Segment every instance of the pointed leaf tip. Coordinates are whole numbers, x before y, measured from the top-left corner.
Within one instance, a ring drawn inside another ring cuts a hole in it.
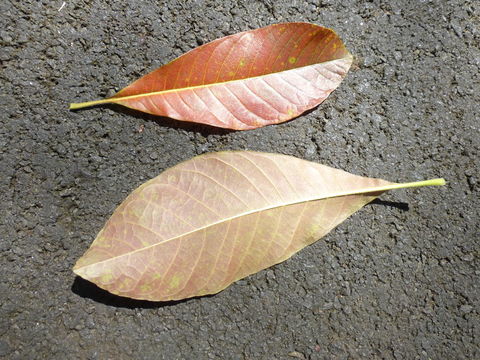
[[[352,63],[352,57],[334,30],[308,23],[282,23],[221,38],[190,51],[171,62],[144,76],[108,99],[71,105],[72,110],[103,103],[114,103],[155,115],[166,116],[179,120],[202,123],[214,126],[239,130],[252,129],[289,120],[318,105],[338,86],[346,75]]]
[[[241,151],[204,154],[167,170],[133,191],[115,211],[88,250],[75,264],[74,273],[115,294],[133,298],[157,301],[175,300],[219,292],[237,280],[285,260],[304,247],[319,239],[359,209],[385,191],[407,187],[434,185],[443,185],[444,179],[435,179],[413,183],[399,184],[383,180],[358,176],[315,163],[284,155]]]

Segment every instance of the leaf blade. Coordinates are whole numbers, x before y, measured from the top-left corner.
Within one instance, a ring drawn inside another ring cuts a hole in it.
[[[248,152],[227,152],[203,155],[173,167],[138,188],[117,208],[88,251],[75,265],[74,272],[115,294],[149,300],[171,300],[219,292],[234,281],[282,261],[324,235],[354,212],[386,190],[403,186],[378,179],[363,178],[321,165],[283,155]],[[420,185],[441,185],[441,180],[434,180]],[[341,209],[332,212],[327,209]],[[408,182],[407,187],[415,186]]]
[[[70,109],[74,109],[106,103],[114,103],[156,115],[168,116],[175,119],[240,130],[245,130],[286,121],[321,103],[340,83],[347,73],[352,61],[352,57],[339,38],[332,30],[312,24],[304,23],[284,23],[231,35],[201,46],[185,54],[162,67],[144,76],[108,99],[70,105]],[[242,106],[228,106],[233,101]],[[295,103],[288,98],[295,94]],[[294,90],[282,90],[290,85]],[[281,91],[289,96],[282,98]],[[243,86],[250,89],[239,89]]]

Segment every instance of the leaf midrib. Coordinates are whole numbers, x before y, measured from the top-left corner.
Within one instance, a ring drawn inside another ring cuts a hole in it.
[[[184,87],[164,90],[147,93],[139,94],[116,98],[110,98],[107,100],[128,100],[140,97],[145,97],[165,94],[167,93],[185,91],[214,86],[254,79],[276,74],[291,72],[304,68],[313,66],[321,64],[321,65],[336,61],[345,59],[349,57],[353,58],[353,56],[349,53],[350,56],[347,56],[331,60],[308,65],[297,67],[291,69],[268,73],[256,76],[252,76],[239,79],[229,80],[221,82],[213,82],[208,84],[198,85],[188,87]]]
[[[402,184],[392,183],[388,185],[377,187],[368,188],[352,191],[344,191],[321,197],[316,197],[306,198],[282,204],[278,204],[248,211],[223,219],[216,221],[193,230],[173,237],[157,243],[129,252],[119,255],[100,261],[77,268],[72,269],[75,271],[79,269],[115,260],[122,257],[127,256],[159,246],[171,241],[173,241],[180,238],[209,228],[220,224],[234,220],[241,217],[278,208],[309,202],[323,200],[331,198],[353,195],[382,192],[394,189],[409,187],[409,185],[415,183],[406,183]]]
[[[303,66],[281,71],[273,72],[256,76],[246,77],[246,78],[230,80],[221,82],[216,82],[202,85],[164,90],[146,93],[138,94],[115,98],[116,97],[110,97],[110,98],[80,103],[75,103],[71,104],[71,109],[111,103],[117,103],[134,99],[166,94],[206,88],[210,87],[219,86],[231,83],[249,80],[252,80],[276,74],[292,72],[301,69],[321,64],[322,65],[340,60],[353,59],[353,57],[348,51],[346,56],[331,60]]]

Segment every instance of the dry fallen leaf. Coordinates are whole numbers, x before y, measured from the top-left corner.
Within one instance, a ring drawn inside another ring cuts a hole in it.
[[[242,151],[205,154],[173,167],[134,190],[115,211],[84,256],[79,259],[74,268],[76,274],[115,294],[132,298],[159,301],[172,300],[217,293],[235,281],[285,260],[304,247],[318,240],[353,213],[385,191],[393,189],[444,184],[444,179],[402,184],[393,183],[383,180],[357,176],[319,164],[284,155]]]
[[[352,57],[338,36],[332,30],[310,23],[282,23],[221,38],[192,50],[134,82],[110,98],[83,103],[71,104],[71,110],[99,104],[113,103],[156,115],[168,116],[175,119],[206,124],[219,127],[241,130],[251,129],[271,124],[280,123],[293,118],[323,102],[334,89],[341,83],[352,63]]]

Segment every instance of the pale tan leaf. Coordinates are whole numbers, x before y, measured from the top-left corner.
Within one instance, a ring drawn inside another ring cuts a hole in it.
[[[76,274],[115,294],[140,299],[163,301],[217,293],[238,279],[283,261],[304,247],[319,239],[357,210],[385,191],[396,188],[442,184],[442,180],[403,184],[396,184],[383,180],[358,176],[315,163],[283,155],[243,151],[206,154],[187,161],[167,170],[138,188],[119,206],[83,257],[79,259],[74,268]]]

